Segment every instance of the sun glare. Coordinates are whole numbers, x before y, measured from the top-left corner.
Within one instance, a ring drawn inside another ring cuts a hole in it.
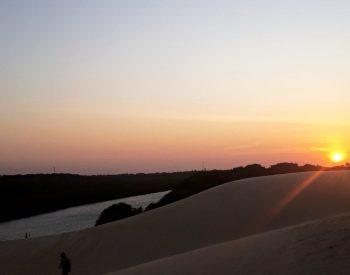
[[[333,162],[340,162],[344,161],[345,157],[344,153],[338,152],[334,152],[333,154],[332,152],[331,158]]]

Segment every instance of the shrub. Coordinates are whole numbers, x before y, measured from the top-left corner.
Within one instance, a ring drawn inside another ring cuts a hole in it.
[[[96,222],[95,225],[96,226],[107,223],[115,221],[122,219],[142,213],[142,208],[134,208],[128,204],[124,203],[117,203],[119,204],[114,204],[103,210]]]

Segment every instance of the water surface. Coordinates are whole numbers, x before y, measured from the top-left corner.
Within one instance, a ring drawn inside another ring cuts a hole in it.
[[[98,217],[103,210],[109,206],[116,203],[123,202],[127,203],[134,207],[140,207],[144,208],[150,203],[159,201],[163,196],[170,191],[161,192],[119,199],[69,208],[66,209],[48,213],[26,218],[16,220],[3,223],[0,223],[0,241],[19,239],[23,239],[27,231],[33,237],[35,237],[61,233],[79,230],[91,227],[93,227]]]

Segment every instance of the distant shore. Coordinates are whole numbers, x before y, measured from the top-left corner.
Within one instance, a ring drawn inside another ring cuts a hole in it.
[[[86,176],[67,174],[40,174],[26,175],[0,176],[0,209],[2,209],[0,217],[0,222],[8,221],[40,214],[47,213],[70,207],[83,205],[134,196],[170,190],[176,185],[192,175],[195,172],[179,172],[177,173],[130,174],[113,175],[107,176]]]

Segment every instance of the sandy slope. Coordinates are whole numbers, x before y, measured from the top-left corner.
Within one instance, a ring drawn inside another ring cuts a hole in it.
[[[212,245],[237,239],[253,234],[321,218],[329,217],[346,212],[350,212],[350,172],[328,172],[323,174],[311,173],[301,173],[248,179],[225,184],[171,205],[137,216],[125,220],[99,227],[72,233],[21,241],[13,241],[0,243],[0,275],[31,274],[57,274],[58,256],[61,251],[65,251],[72,259],[74,274],[99,274],[118,270]]]
[[[267,232],[212,246],[172,256],[120,271],[109,273],[107,275],[179,275],[191,275],[195,274],[208,275],[222,275],[243,274],[247,275],[274,274],[316,274],[350,274],[350,214],[334,217]]]

